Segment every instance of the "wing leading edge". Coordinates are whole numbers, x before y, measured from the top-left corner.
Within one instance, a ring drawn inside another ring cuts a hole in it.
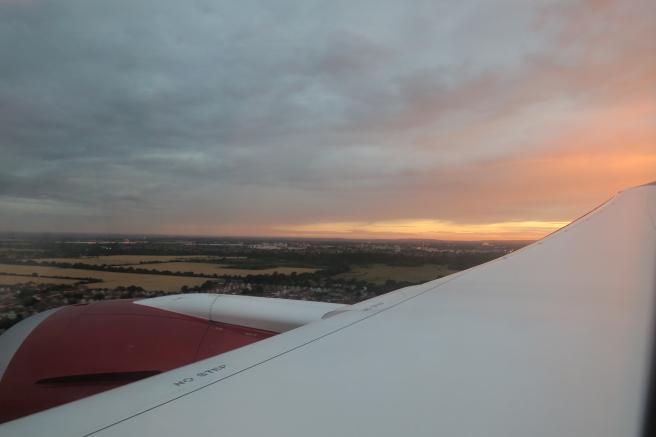
[[[656,185],[628,189],[583,218],[531,246],[481,266],[433,282],[400,290],[338,311],[324,319],[255,344],[80,401],[1,425],[1,435],[87,435],[110,436],[137,435],[175,436],[191,432],[237,436],[268,435],[347,435],[554,436],[637,436],[641,434],[650,371],[654,298],[656,287]]]

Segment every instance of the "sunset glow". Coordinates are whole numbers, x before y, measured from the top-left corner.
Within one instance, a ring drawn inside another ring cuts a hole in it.
[[[284,13],[268,2],[256,0],[252,8],[236,2],[223,5],[146,0],[137,7],[130,1],[92,0],[101,8],[85,7],[83,1],[0,2],[0,37],[2,41],[0,83],[0,231],[176,234],[230,236],[467,239],[537,239],[599,205],[620,190],[656,180],[656,4],[650,0],[474,0],[464,3],[384,0],[377,8],[360,1],[312,2]]]
[[[371,238],[422,239],[461,240],[533,240],[541,238],[550,233],[567,225],[569,222],[515,222],[484,224],[460,224],[430,220],[417,220],[413,221],[382,222],[366,223],[322,223],[281,229],[282,233],[295,234],[305,237],[323,237],[327,236],[364,239]]]

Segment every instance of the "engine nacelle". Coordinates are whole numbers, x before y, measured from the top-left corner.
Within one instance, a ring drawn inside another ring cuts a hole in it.
[[[320,319],[325,314],[345,306],[337,304],[227,295],[191,294],[140,300],[118,300],[79,304],[47,311],[24,320],[0,336],[0,423],[12,420],[142,379],[251,344],[294,328]]]

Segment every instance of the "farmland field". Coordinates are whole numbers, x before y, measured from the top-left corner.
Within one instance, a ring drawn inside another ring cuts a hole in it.
[[[171,262],[167,263],[155,264],[147,266],[142,266],[142,268],[154,269],[160,271],[168,270],[172,272],[193,272],[197,274],[204,274],[211,275],[216,274],[220,276],[226,274],[228,275],[239,276],[271,274],[275,272],[282,274],[290,274],[295,271],[297,274],[306,273],[313,273],[318,269],[291,267],[280,267],[260,270],[242,269],[226,268],[226,265],[206,263],[180,262]]]
[[[151,263],[170,262],[175,260],[188,259],[214,259],[219,257],[212,257],[195,255],[179,256],[147,255],[111,255],[109,256],[82,258],[53,258],[33,259],[38,262],[44,261],[62,263],[70,263],[72,264],[79,263],[91,265],[102,265],[104,264],[110,266],[137,265],[141,263]]]
[[[0,283],[5,284],[26,282],[30,280],[40,283],[72,283],[88,278],[98,279],[104,281],[89,287],[105,288],[126,287],[132,285],[141,287],[148,291],[179,292],[183,285],[190,287],[203,284],[208,278],[187,277],[168,275],[129,273],[43,266],[0,264],[0,272],[11,274],[28,275],[36,273],[39,277],[15,276],[0,276]],[[250,269],[228,268],[230,261],[226,259],[226,264],[195,262],[171,261],[185,259],[208,259],[208,256],[164,256],[119,255],[96,258],[56,258],[37,260],[42,261],[65,262],[74,263],[78,262],[93,265],[132,266],[149,270],[178,272],[221,276],[225,274],[233,276],[264,275],[276,272],[281,274],[302,273],[313,273],[318,269],[297,267],[280,267],[258,270]],[[350,271],[333,277],[338,278],[363,280],[376,284],[384,284],[387,280],[404,281],[416,283],[428,281],[457,272],[442,265],[427,265],[412,267],[395,267],[382,264],[352,265]],[[55,276],[71,278],[65,279],[43,278]],[[140,264],[140,263],[155,262],[152,264]]]
[[[450,270],[445,266],[428,264],[417,267],[395,267],[383,264],[373,264],[365,266],[351,266],[351,271],[335,276],[338,278],[364,280],[371,283],[382,284],[389,279],[397,281],[422,282],[433,280],[440,276],[446,276],[458,271],[456,270]]]
[[[148,291],[179,292],[181,287],[184,285],[191,287],[198,285],[202,285],[208,279],[204,278],[183,277],[164,275],[150,275],[127,273],[121,273],[75,269],[65,269],[52,267],[34,266],[27,266],[0,264],[0,272],[8,273],[29,274],[36,273],[40,276],[59,276],[75,278],[80,278],[72,282],[89,277],[102,280],[102,283],[94,284],[89,285],[92,287],[112,289],[119,286],[128,286],[133,285],[141,287]],[[38,277],[30,278],[18,276],[13,277],[22,279],[13,283],[24,282],[35,279],[39,279]],[[60,279],[44,278],[40,278],[48,282],[59,283]],[[0,277],[7,277],[0,274]]]
[[[68,279],[43,278],[37,277],[19,276],[7,275],[0,275],[0,285],[10,285],[29,282],[33,282],[37,284],[64,284],[71,285],[79,281],[78,280]]]

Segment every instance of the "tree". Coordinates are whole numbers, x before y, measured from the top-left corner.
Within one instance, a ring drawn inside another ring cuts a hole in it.
[[[22,302],[23,306],[28,307],[32,306],[38,302],[39,302],[39,300],[32,296],[32,297],[22,300]]]

